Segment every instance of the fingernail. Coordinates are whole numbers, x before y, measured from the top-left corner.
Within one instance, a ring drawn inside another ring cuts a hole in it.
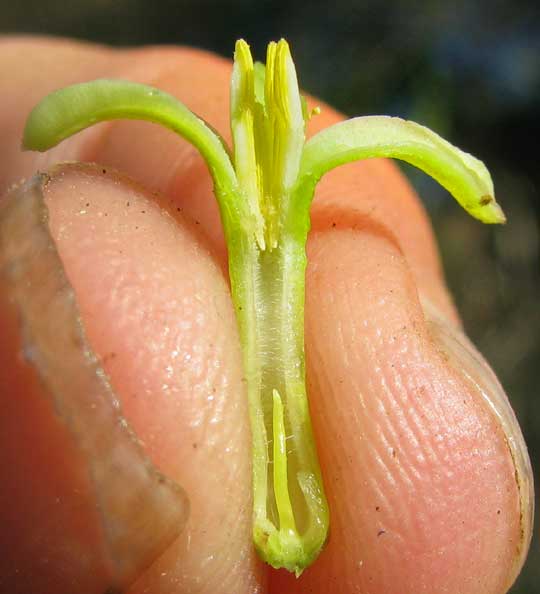
[[[70,576],[81,584],[86,584],[85,575],[100,570],[108,582],[105,586],[114,590],[128,586],[178,535],[186,521],[189,507],[185,492],[157,470],[144,453],[140,444],[122,416],[118,401],[98,360],[86,339],[73,290],[67,278],[48,227],[48,213],[43,197],[43,188],[50,178],[46,175],[39,175],[15,190],[0,202],[0,290],[7,298],[5,306],[17,319],[18,348],[21,356],[38,375],[45,396],[50,399],[57,415],[69,431],[91,478],[92,497],[106,542],[103,549],[108,552],[100,567],[94,567],[91,560],[97,557],[92,551],[71,552],[69,543],[62,540],[62,526],[55,526],[57,535],[36,546],[54,547],[65,552]],[[34,591],[50,591],[33,582]],[[37,580],[42,570],[36,565]],[[50,554],[47,549],[35,557]],[[63,572],[61,566],[52,570]],[[7,385],[3,395],[10,391]]]
[[[513,583],[524,563],[531,542],[534,511],[534,492],[532,468],[526,445],[515,414],[503,389],[494,373],[483,357],[461,330],[447,320],[431,301],[422,296],[421,300],[430,334],[447,356],[448,362],[470,383],[496,419],[502,429],[509,452],[514,465],[516,482],[519,494],[520,514],[520,541],[509,579],[509,586]]]

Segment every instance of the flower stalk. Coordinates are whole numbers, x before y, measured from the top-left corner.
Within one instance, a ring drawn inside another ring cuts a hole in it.
[[[123,81],[101,80],[68,87],[46,97],[30,114],[24,134],[24,148],[45,151],[69,136],[97,122],[119,118],[148,120],[167,126],[194,144],[208,163],[218,201],[228,249],[231,286],[242,346],[252,432],[253,504],[253,541],[262,558],[276,568],[283,567],[298,575],[315,560],[325,544],[329,526],[329,513],[311,425],[305,382],[304,336],[305,248],[309,226],[309,210],[317,182],[329,169],[354,160],[382,156],[402,159],[426,171],[446,187],[471,215],[487,223],[504,223],[504,215],[494,198],[492,180],[483,164],[418,124],[384,116],[357,118],[332,126],[305,142],[306,111],[287,42],[283,40],[268,45],[266,66],[253,63],[248,45],[240,39],[236,45],[231,87],[231,126],[234,146],[230,151],[220,136],[175,98],[152,87]]]

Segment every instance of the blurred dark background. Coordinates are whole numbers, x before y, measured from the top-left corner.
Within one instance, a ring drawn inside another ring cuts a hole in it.
[[[284,36],[290,42],[303,88],[351,115],[386,113],[413,119],[430,127],[487,163],[494,179],[498,197],[510,221],[504,228],[485,227],[468,217],[439,186],[407,167],[406,172],[424,198],[439,240],[447,278],[470,336],[494,367],[512,401],[528,443],[536,477],[540,463],[540,401],[537,397],[540,361],[539,256],[540,168],[536,152],[540,134],[540,3],[533,0],[454,1],[450,2],[389,0],[271,1],[143,0],[23,0],[3,3],[0,15],[0,32],[28,32],[68,36],[120,45],[155,43],[189,44],[231,56],[235,39],[245,37],[258,59],[263,59],[267,42]],[[515,594],[540,594],[540,545],[536,537],[524,572],[511,592]]]

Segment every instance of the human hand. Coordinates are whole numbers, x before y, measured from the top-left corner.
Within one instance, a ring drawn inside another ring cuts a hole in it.
[[[377,160],[342,168],[324,177],[313,206],[307,283],[306,340],[310,402],[331,513],[331,538],[321,557],[299,580],[263,567],[254,556],[251,543],[250,447],[238,336],[226,280],[226,256],[217,209],[205,166],[189,144],[150,124],[135,122],[109,123],[69,140],[44,156],[18,152],[24,120],[32,106],[49,91],[76,82],[102,77],[125,77],[167,89],[226,135],[229,64],[199,51],[161,48],[120,52],[66,42],[7,39],[0,47],[4,87],[2,187],[62,160],[95,161],[106,167],[67,166],[54,170],[43,191],[50,214],[50,228],[75,294],[88,339],[111,380],[127,418],[154,464],[186,489],[191,502],[191,515],[180,537],[138,580],[128,592],[392,592],[502,593],[508,588],[525,555],[530,531],[530,472],[520,432],[497,381],[460,332],[458,319],[444,288],[429,226],[414,194],[391,164]],[[50,515],[38,514],[15,548],[23,552],[32,540],[33,552],[46,557],[51,538],[36,543],[33,534],[43,534],[43,525],[56,544],[63,539]],[[17,559],[12,556],[4,574],[9,591],[59,592],[41,565],[39,587],[31,574],[34,560],[26,561],[27,589],[17,590]],[[24,432],[3,431],[5,450],[15,452],[9,461],[31,468],[36,456],[20,447]],[[23,425],[28,418],[19,405],[26,379],[14,376],[15,367],[3,370],[2,386],[19,386],[21,394],[3,389]],[[31,432],[39,421],[43,446],[55,440],[52,426],[38,417],[25,427]],[[311,121],[310,134],[340,119],[325,106],[322,115]],[[51,492],[37,479],[31,494],[38,510]],[[52,514],[64,526],[72,520],[61,501]],[[22,503],[14,507],[4,502],[6,518],[26,513]],[[18,482],[3,463],[7,483],[16,491]],[[148,190],[128,181],[110,167],[126,173]],[[15,421],[4,414],[6,428]]]

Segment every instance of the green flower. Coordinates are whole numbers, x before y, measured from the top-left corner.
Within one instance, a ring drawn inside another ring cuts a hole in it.
[[[306,110],[287,43],[283,40],[268,45],[266,66],[253,63],[248,45],[240,39],[236,45],[231,87],[231,124],[234,145],[230,151],[221,137],[177,99],[152,87],[123,81],[102,80],[71,86],[48,95],[29,115],[24,135],[24,148],[45,151],[73,134],[100,121],[115,119],[141,119],[159,123],[180,134],[199,150],[209,167],[226,237],[232,293],[242,344],[253,441],[253,541],[262,558],[276,568],[284,567],[298,575],[317,558],[328,536],[329,513],[314,442],[305,383],[304,336],[305,247],[309,228],[309,210],[317,182],[330,169],[355,160],[382,156],[401,159],[422,169],[442,184],[471,215],[486,223],[504,223],[504,215],[495,200],[491,177],[482,163],[418,124],[385,116],[355,118],[336,124],[305,141]]]

